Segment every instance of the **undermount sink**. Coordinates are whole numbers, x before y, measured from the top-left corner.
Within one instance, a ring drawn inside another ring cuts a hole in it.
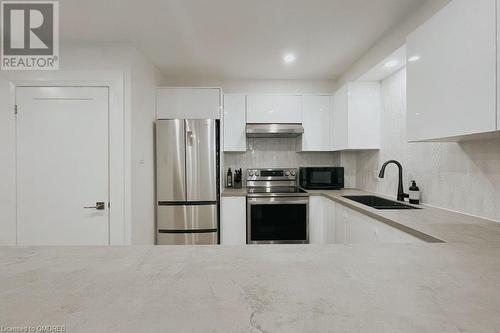
[[[346,195],[348,196],[342,196],[345,198],[379,210],[390,209],[419,209],[419,208],[408,205],[398,202],[375,196],[369,195],[350,195],[352,196]]]

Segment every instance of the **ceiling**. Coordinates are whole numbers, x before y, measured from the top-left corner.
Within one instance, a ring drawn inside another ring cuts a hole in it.
[[[342,73],[386,32],[426,2],[426,0],[142,0],[60,0],[60,31],[62,40],[112,42],[131,42],[137,45],[164,74],[173,77],[203,77],[243,79],[334,79]],[[293,52],[296,56],[296,61],[290,65],[283,64],[283,54]]]

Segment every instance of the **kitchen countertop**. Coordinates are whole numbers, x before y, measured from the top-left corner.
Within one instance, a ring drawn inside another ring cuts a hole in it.
[[[428,242],[473,242],[500,241],[500,223],[498,222],[477,217],[434,207],[426,205],[419,205],[415,206],[422,209],[414,210],[378,210],[342,197],[345,195],[375,195],[396,201],[394,198],[357,189],[344,189],[342,190],[306,190],[312,196],[322,196],[394,227],[400,230],[408,233]],[[223,197],[232,196],[246,196],[246,188],[237,190],[233,189],[225,189],[222,194]]]
[[[65,325],[66,332],[288,332],[442,332],[498,332],[500,328],[500,242],[475,243],[336,245],[311,245],[208,246],[54,247],[0,247],[0,326],[51,325]]]
[[[247,195],[247,191],[245,187],[244,187],[240,189],[228,188],[224,188],[221,194],[222,197],[232,197],[245,196]]]
[[[500,241],[500,223],[494,221],[455,212],[426,205],[417,205],[422,209],[410,210],[378,210],[342,197],[345,195],[374,195],[394,200],[395,199],[386,196],[355,189],[345,189],[343,190],[308,190],[309,195],[320,195],[358,211],[362,213],[429,242],[473,242]]]

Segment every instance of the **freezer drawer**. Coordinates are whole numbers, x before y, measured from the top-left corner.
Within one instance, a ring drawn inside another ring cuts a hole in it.
[[[206,232],[202,233],[157,233],[157,245],[208,245],[217,244],[217,232]]]
[[[217,206],[215,203],[212,205],[184,205],[162,206],[158,206],[157,215],[157,230],[187,230],[210,229],[217,229]]]

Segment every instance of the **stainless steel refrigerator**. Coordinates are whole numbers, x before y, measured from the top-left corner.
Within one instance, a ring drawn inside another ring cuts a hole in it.
[[[219,240],[219,166],[219,121],[211,119],[194,120],[176,119],[174,120],[160,120],[156,121],[157,201],[157,245],[177,244],[218,244]]]

